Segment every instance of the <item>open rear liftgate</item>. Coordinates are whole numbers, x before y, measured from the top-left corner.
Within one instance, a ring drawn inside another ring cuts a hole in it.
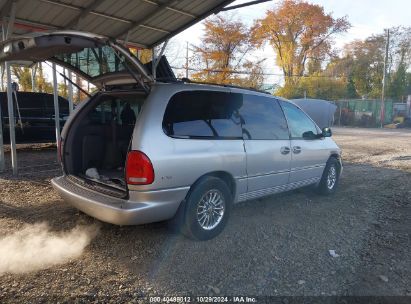
[[[168,73],[162,74],[156,66],[161,65],[162,54],[167,40],[212,14],[216,14],[223,10],[228,10],[264,2],[270,0],[256,0],[241,4],[228,7],[235,0],[210,0],[206,1],[192,0],[173,1],[162,4],[150,3],[141,7],[141,15],[138,20],[128,20],[116,15],[117,7],[115,0],[111,0],[105,8],[99,7],[100,1],[93,1],[87,6],[77,6],[73,4],[61,3],[54,1],[43,1],[41,5],[47,7],[47,11],[54,12],[58,11],[62,18],[44,23],[39,22],[38,14],[45,14],[43,9],[40,13],[35,1],[6,0],[1,3],[0,10],[2,17],[2,44],[0,48],[1,57],[0,61],[4,63],[2,70],[7,73],[7,92],[10,135],[11,155],[13,174],[17,174],[17,166],[15,132],[15,120],[14,115],[11,83],[10,62],[18,59],[5,56],[7,46],[3,43],[11,37],[13,33],[45,33],[56,28],[77,29],[81,31],[77,33],[87,37],[106,39],[103,44],[113,47],[117,52],[121,53],[126,49],[128,54],[124,53],[122,55],[133,64],[137,66],[138,75],[129,71],[140,85],[144,88],[147,80],[154,81],[161,78],[169,78]],[[159,57],[153,59],[153,64],[150,73],[139,61],[134,59],[123,45],[130,45],[135,47],[152,49],[155,56],[154,47],[164,43]],[[60,126],[56,71],[56,63],[69,70],[69,76],[72,71],[82,77],[87,75],[71,70],[66,64],[45,58],[41,59],[37,58],[34,62],[53,61],[53,86],[55,113],[55,120],[56,142],[60,140]],[[87,22],[80,22],[87,17],[102,24],[107,20],[114,24],[104,34],[120,39],[121,45],[117,44],[114,40],[101,36],[88,33]],[[0,127],[0,172],[4,171],[4,155],[2,127]],[[73,9],[80,12],[68,21],[67,20]],[[50,48],[44,48],[36,55],[41,55],[53,50]],[[72,90],[69,84],[69,102],[71,103]],[[164,25],[164,17],[174,21]],[[22,52],[25,47],[29,48],[32,46],[23,44]],[[135,5],[130,1],[127,5],[131,6]],[[1,108],[0,111],[0,126],[2,126],[1,120]],[[124,23],[129,24],[124,30]],[[178,8],[178,4],[185,8]]]

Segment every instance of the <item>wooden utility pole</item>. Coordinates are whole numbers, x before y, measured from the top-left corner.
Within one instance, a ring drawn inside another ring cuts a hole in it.
[[[387,69],[388,53],[389,47],[390,33],[388,28],[387,31],[387,35],[385,52],[384,61],[384,67],[382,84],[382,88],[381,105],[380,114],[381,128],[382,128],[384,124],[385,112],[385,92],[387,73]]]

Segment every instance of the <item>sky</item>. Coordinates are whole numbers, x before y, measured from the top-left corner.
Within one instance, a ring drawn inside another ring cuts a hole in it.
[[[411,0],[306,0],[307,2],[323,6],[326,13],[332,13],[334,18],[347,16],[348,19],[352,26],[346,33],[335,36],[335,47],[340,48],[346,43],[356,39],[364,39],[373,34],[378,34],[383,32],[385,28],[402,25],[405,26],[411,26]],[[201,37],[203,33],[203,24],[200,22],[186,30],[170,40],[165,53],[172,66],[177,66],[181,67],[185,64],[186,44],[187,40],[190,44],[199,45],[201,42]],[[266,76],[264,82],[268,84],[274,84],[281,85],[283,81],[282,73],[278,66],[275,65],[275,54],[269,45],[253,53],[252,56],[260,60],[266,58],[263,64],[264,73],[272,73],[277,75]],[[238,19],[251,26],[255,19],[264,17],[266,11],[274,7],[281,0],[273,0],[267,2],[230,11],[230,14],[234,14]],[[253,0],[237,0],[229,6],[253,1]],[[184,76],[184,70],[178,70],[181,76]],[[64,80],[58,75],[58,81],[60,82]],[[48,75],[51,80],[51,72]]]
[[[348,20],[352,26],[347,33],[337,35],[334,39],[336,48],[340,48],[346,43],[356,39],[364,39],[373,34],[378,34],[383,32],[385,28],[397,26],[411,26],[411,0],[314,0],[307,0],[307,2],[323,6],[326,13],[332,13],[333,17],[336,18],[347,16]],[[170,44],[170,50],[167,56],[173,61],[174,65],[183,65],[182,57],[179,57],[174,54],[186,54],[183,50],[186,45],[186,41],[196,45],[200,44],[203,31],[203,24],[200,22],[173,38]],[[281,1],[273,0],[267,2],[230,11],[247,24],[251,25],[255,19],[262,18],[267,10],[274,7]],[[255,55],[260,58],[267,58],[264,64],[264,71],[267,73],[282,73],[275,65],[275,55],[273,50],[267,46],[262,50],[258,51]],[[265,82],[270,83],[281,83],[281,76],[268,76]],[[237,0],[231,5],[245,3],[252,0]]]

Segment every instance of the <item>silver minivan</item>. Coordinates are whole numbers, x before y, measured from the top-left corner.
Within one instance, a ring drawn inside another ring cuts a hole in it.
[[[171,219],[187,236],[200,240],[211,239],[220,233],[226,225],[232,206],[237,203],[313,184],[323,195],[335,192],[342,170],[341,151],[331,138],[331,131],[327,128],[322,130],[298,107],[289,101],[260,92],[239,88],[177,81],[167,82],[154,81],[152,76],[136,57],[119,44],[102,36],[76,32],[55,32],[3,42],[0,60],[53,61],[77,73],[97,86],[98,90],[90,99],[78,106],[66,123],[62,132],[59,150],[64,176],[52,179],[52,184],[65,201],[86,213],[103,221],[119,225],[135,225]]]

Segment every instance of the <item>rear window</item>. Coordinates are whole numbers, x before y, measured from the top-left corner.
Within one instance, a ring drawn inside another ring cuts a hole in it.
[[[183,91],[174,95],[170,100],[166,110],[163,122],[163,127],[164,131],[167,135],[175,137],[189,138],[242,139],[241,121],[238,110],[242,103],[242,96],[238,94],[208,91]]]
[[[89,123],[93,124],[106,125],[111,125],[114,121],[116,125],[124,126],[134,126],[138,115],[140,113],[142,105],[144,101],[144,96],[137,95],[131,94],[125,95],[106,95],[101,97],[101,100],[95,108],[90,111],[87,115],[87,119]]]
[[[103,74],[122,71],[125,71],[126,69],[123,64],[124,58],[121,54],[116,54],[113,48],[109,46],[101,46],[103,47],[89,48],[85,48],[78,52],[74,53],[62,54],[58,54],[53,57],[58,60],[75,68],[90,76],[91,77],[95,77]]]

